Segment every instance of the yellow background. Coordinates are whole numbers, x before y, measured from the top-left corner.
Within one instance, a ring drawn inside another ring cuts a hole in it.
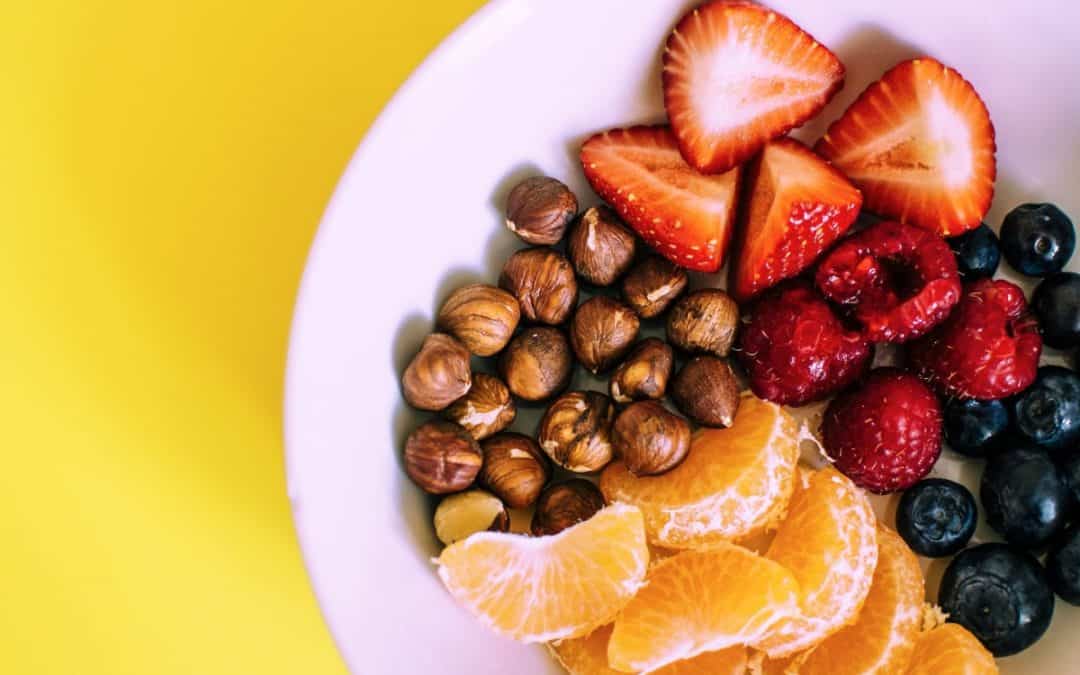
[[[0,394],[0,667],[3,674],[201,675],[255,673],[344,673],[306,581],[285,498],[280,426],[283,369],[292,304],[308,246],[333,186],[364,131],[393,91],[440,38],[482,4],[481,0],[280,2],[33,1],[0,7]]]

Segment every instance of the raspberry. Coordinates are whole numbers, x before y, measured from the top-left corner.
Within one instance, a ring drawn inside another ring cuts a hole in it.
[[[874,342],[904,342],[923,335],[945,319],[960,297],[961,285],[955,257],[947,243],[937,235],[916,227],[894,222],[881,222],[843,241],[821,262],[816,275],[817,286],[828,299],[841,304],[854,306],[854,315],[864,327],[867,338]]]
[[[1034,382],[1042,349],[1042,341],[1036,320],[1030,312],[1022,290],[1008,281],[983,279],[967,285],[959,304],[948,320],[927,336],[908,345],[908,360],[913,370],[946,396],[992,400],[1004,398],[1021,392]]]
[[[832,401],[826,410],[822,425],[824,449],[837,468],[859,486],[880,494],[907,489],[926,476],[940,456],[942,444],[942,416],[940,406],[933,392],[915,376],[895,368],[880,368],[872,371],[862,387],[846,392]]]
[[[758,397],[783,405],[800,406],[826,398],[848,386],[866,371],[872,356],[870,344],[859,332],[847,330],[829,305],[806,282],[795,282],[783,286],[766,295],[753,306],[748,323],[742,330],[739,357],[749,375],[751,388]]]

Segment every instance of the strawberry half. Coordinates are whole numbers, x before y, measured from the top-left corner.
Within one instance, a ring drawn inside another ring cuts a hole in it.
[[[838,58],[785,16],[751,3],[716,1],[701,6],[683,17],[667,40],[663,58],[663,85],[666,110],[684,157],[701,172],[716,173],[729,170],[755,155],[769,140],[781,136],[818,113],[842,86],[845,70]]]
[[[674,263],[693,270],[715,273],[724,262],[734,223],[741,170],[736,169],[720,175],[702,175],[687,164],[681,155],[671,130],[667,126],[641,127],[618,129],[595,135],[584,143],[580,155],[585,175],[592,186],[648,244]]]
[[[954,70],[929,57],[902,62],[869,87],[830,128],[814,149],[847,175],[863,192],[867,208],[877,214],[927,229],[947,238],[979,226],[992,201],[996,171],[994,130],[987,108],[971,84]]]
[[[785,279],[794,277],[807,268],[834,242],[848,230],[858,216],[862,202],[861,194],[845,177],[801,143],[788,137],[770,141],[749,170],[750,190],[748,203],[742,208],[730,273],[729,290],[737,301],[742,302]]]

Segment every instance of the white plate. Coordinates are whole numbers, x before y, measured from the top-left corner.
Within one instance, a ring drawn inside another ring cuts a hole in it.
[[[592,201],[575,156],[582,138],[598,129],[663,119],[658,72],[659,48],[674,21],[692,4],[681,0],[498,0],[485,7],[432,54],[386,109],[354,157],[325,215],[308,263],[294,320],[286,387],[286,436],[289,491],[305,560],[326,619],[352,672],[366,674],[556,674],[543,648],[522,646],[492,635],[453,603],[438,582],[429,559],[438,552],[430,524],[431,503],[403,477],[399,459],[404,436],[420,419],[399,400],[398,375],[431,326],[434,310],[453,288],[474,280],[492,281],[517,240],[502,227],[500,213],[506,190],[521,176],[539,171],[565,179],[587,205]],[[779,0],[772,4],[833,49],[848,67],[847,85],[827,110],[798,134],[813,139],[871,81],[900,59],[927,53],[957,68],[977,87],[989,106],[997,130],[1000,177],[990,223],[996,226],[1011,207],[1023,201],[1053,201],[1080,218],[1080,53],[1076,36],[1080,13],[1071,2],[993,3],[971,0],[832,0],[826,4]],[[1059,602],[1050,634],[1024,654],[1001,662],[1004,673],[1064,672],[1080,663],[1080,611]],[[970,477],[978,471],[949,458],[941,470]]]

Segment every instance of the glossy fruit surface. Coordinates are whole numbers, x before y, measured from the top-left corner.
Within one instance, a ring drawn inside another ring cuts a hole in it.
[[[996,454],[987,461],[980,485],[980,498],[987,523],[1008,542],[1023,548],[1033,549],[1046,544],[1064,528],[1072,505],[1072,498],[1064,477],[1046,450],[1035,448],[1017,448]]]
[[[926,557],[943,557],[955,554],[964,548],[975,532],[978,516],[978,511],[975,498],[967,488],[960,484],[946,479],[932,478],[921,481],[906,491],[899,502],[896,521],[897,531],[915,552]]]
[[[981,224],[977,227],[947,241],[955,254],[960,274],[966,280],[992,277],[998,268],[1001,255],[999,241],[997,234],[985,224]]]
[[[1053,204],[1039,203],[1020,205],[1008,213],[1003,222],[1000,235],[1003,254],[1011,266],[1021,274],[1039,277],[1061,271],[1072,256],[1076,246],[1076,233],[1072,222],[1066,214]]]
[[[1040,282],[1033,293],[1031,306],[1039,322],[1040,329],[1046,344],[1054,348],[1065,349],[1080,346],[1080,274],[1072,272],[1060,272],[1046,278]]]
[[[1050,550],[1046,559],[1046,566],[1047,576],[1050,584],[1059,597],[1071,604],[1080,606],[1080,527],[1072,526],[1065,534]]]
[[[1038,445],[1057,450],[1075,447],[1080,440],[1080,377],[1074,371],[1058,366],[1044,366],[1039,368],[1035,382],[1012,401],[1011,408],[1016,431],[1024,438]]]
[[[955,399],[948,400],[943,409],[944,423],[943,428],[946,442],[952,450],[971,457],[985,457],[1000,449],[1006,436],[1010,421],[1008,407],[1001,400]]]

